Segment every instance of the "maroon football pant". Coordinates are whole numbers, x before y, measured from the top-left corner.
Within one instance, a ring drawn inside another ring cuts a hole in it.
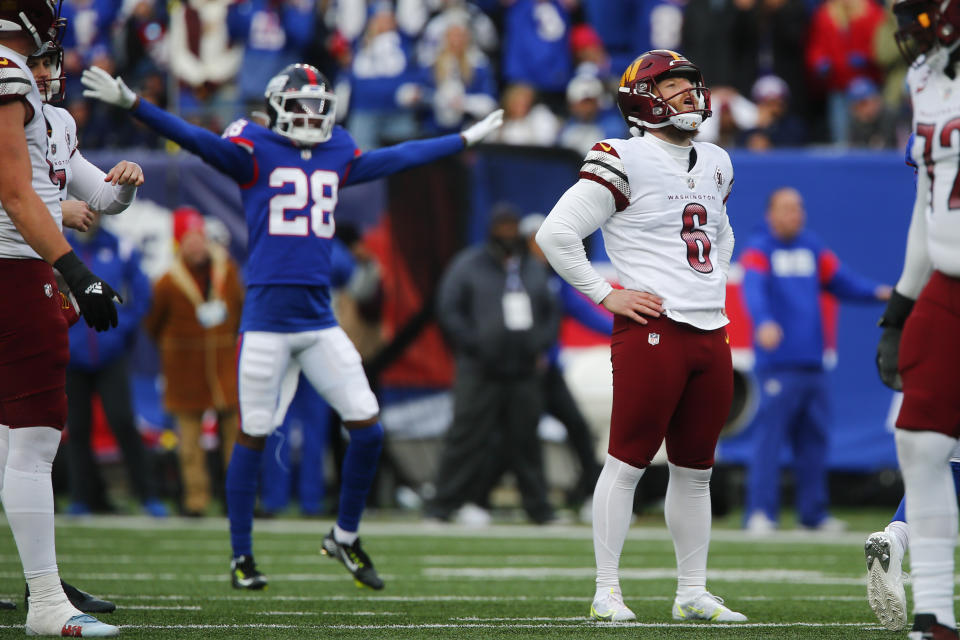
[[[935,431],[955,438],[960,437],[960,376],[957,365],[960,360],[960,280],[935,271],[919,297],[905,324],[901,339],[898,365],[903,382],[903,403],[895,426],[902,429]]]
[[[3,299],[0,305],[0,424],[12,427],[48,426],[62,429],[66,419],[65,373],[69,357],[67,321],[62,308],[62,299],[56,284],[52,267],[40,259],[0,259],[0,280],[3,284]]]
[[[733,375],[731,354],[725,329],[703,331],[661,316],[644,326],[619,315],[615,317],[611,343],[613,372],[613,402],[609,448],[610,455],[635,467],[646,468],[665,439],[668,459],[677,466],[699,469],[712,468],[717,440],[728,416],[733,396]]]

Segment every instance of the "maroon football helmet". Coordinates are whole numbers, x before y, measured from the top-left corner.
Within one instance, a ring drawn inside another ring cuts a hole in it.
[[[960,0],[901,0],[892,7],[899,26],[894,36],[903,58],[910,64],[920,55],[928,52],[936,45],[948,48],[955,47],[960,39]]]
[[[686,131],[695,131],[705,119],[711,115],[709,90],[706,88],[699,68],[682,55],[669,50],[659,49],[646,52],[632,62],[622,76],[617,95],[617,102],[621,112],[629,127],[648,128],[659,128],[671,125]],[[691,87],[666,95],[660,90],[658,83],[671,76],[683,76],[691,82]],[[669,101],[685,93],[691,97],[693,105],[690,109],[679,111],[669,105]]]
[[[0,0],[0,31],[24,31],[33,38],[38,50],[42,47],[45,42],[53,42],[57,44],[61,41],[66,22],[60,15],[62,0]]]

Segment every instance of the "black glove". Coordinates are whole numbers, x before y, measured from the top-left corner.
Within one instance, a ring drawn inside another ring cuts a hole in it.
[[[120,296],[104,281],[91,272],[76,255],[72,250],[58,259],[53,266],[60,272],[74,296],[87,325],[94,328],[98,331],[104,331],[117,326],[118,322],[118,314],[113,301],[115,297],[122,304]]]
[[[898,391],[902,390],[902,381],[898,371],[898,360],[899,344],[904,324],[912,309],[915,301],[900,294],[894,289],[885,311],[879,322],[879,326],[884,329],[877,348],[876,364],[881,380],[887,387]]]

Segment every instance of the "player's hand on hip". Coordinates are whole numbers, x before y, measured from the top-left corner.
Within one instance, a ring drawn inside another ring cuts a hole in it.
[[[605,297],[601,303],[605,308],[615,314],[624,316],[644,325],[649,323],[644,316],[658,318],[663,311],[662,299],[652,293],[619,289],[614,289]]]
[[[115,185],[126,185],[141,186],[144,182],[144,177],[142,169],[139,165],[133,162],[122,160],[113,167],[105,176],[104,182],[109,182]]]
[[[780,344],[783,338],[783,334],[782,329],[778,323],[774,321],[767,321],[760,324],[757,328],[755,334],[755,340],[758,345],[765,350],[771,351],[777,348]]]
[[[504,109],[497,109],[489,114],[483,119],[464,130],[461,133],[467,147],[474,146],[501,126],[503,122]]]
[[[61,274],[69,287],[88,326],[101,332],[118,325],[118,314],[113,300],[123,303],[121,297],[104,281],[91,272],[76,255],[72,250],[58,259],[53,265]]]
[[[885,327],[882,333],[877,349],[876,363],[879,375],[883,384],[893,390],[902,391],[902,380],[898,368],[899,344],[903,329],[892,327]]]
[[[115,78],[110,76],[106,71],[98,67],[94,66],[83,71],[81,81],[85,89],[82,96],[94,99],[126,109],[132,108],[137,100],[137,96],[123,81],[119,76]]]
[[[74,200],[63,200],[61,204],[63,226],[69,228],[84,232],[88,231],[93,223],[95,218],[95,213],[91,210],[86,202]]]

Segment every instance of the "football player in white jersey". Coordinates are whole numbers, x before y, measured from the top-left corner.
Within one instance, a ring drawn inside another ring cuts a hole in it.
[[[42,112],[46,123],[49,147],[48,158],[61,189],[62,226],[88,232],[95,220],[95,214],[117,214],[127,209],[144,179],[141,166],[129,161],[121,161],[106,174],[84,158],[77,148],[77,134],[75,121],[68,111],[53,104],[62,101],[65,87],[65,77],[61,74],[63,50],[56,42],[48,41],[28,57],[27,64],[35,79],[43,101]],[[117,609],[114,603],[93,596],[62,581],[63,588],[73,606],[86,613],[108,613]]]
[[[879,326],[884,328],[878,348],[877,365],[884,384],[903,390],[903,403],[897,419],[896,445],[904,482],[914,600],[914,625],[908,636],[912,640],[958,639],[953,599],[954,583],[954,552],[958,531],[957,500],[949,460],[960,438],[960,399],[956,363],[960,356],[960,215],[960,98],[960,0],[903,0],[893,6],[898,21],[897,42],[911,66],[907,75],[913,111],[914,142],[911,155],[918,168],[916,199],[907,239],[903,270]]]
[[[593,496],[594,547],[597,566],[596,593],[589,613],[595,619],[613,621],[635,620],[635,614],[623,602],[618,573],[619,560],[631,519],[635,487],[665,439],[670,477],[665,501],[665,519],[674,541],[678,567],[678,584],[672,612],[673,619],[736,622],[747,620],[706,590],[706,566],[711,524],[710,480],[717,438],[729,412],[733,388],[731,355],[725,330],[725,287],[734,241],[725,205],[733,184],[733,170],[728,154],[717,146],[693,141],[701,122],[711,115],[709,94],[698,68],[683,56],[667,49],[641,54],[622,75],[616,99],[633,137],[599,141],[586,156],[577,181],[559,200],[535,237],[555,270],[574,287],[615,314],[612,337],[613,401],[608,454]],[[582,240],[601,227],[605,246],[623,289],[614,289],[588,261]]]
[[[144,181],[142,168],[134,162],[122,160],[106,173],[88,161],[79,151],[76,123],[68,110],[54,105],[62,101],[65,88],[65,78],[62,74],[63,49],[55,43],[47,42],[29,57],[27,62],[41,93],[49,143],[48,157],[61,190],[63,225],[81,231],[87,231],[92,223],[95,213],[110,215],[122,213],[133,202],[138,188]]]
[[[61,233],[60,189],[48,158],[49,149],[40,95],[25,58],[48,41],[58,41],[62,28],[58,0],[22,0],[0,3],[0,160],[4,169],[0,174],[0,278],[4,283],[4,304],[0,306],[0,426],[0,465],[3,469],[1,496],[31,594],[26,623],[26,634],[83,637],[116,636],[119,630],[77,610],[63,593],[56,563],[51,470],[66,415],[65,368],[68,356],[67,325],[51,264],[59,270],[75,294],[80,311],[90,325],[104,331],[117,323],[113,289],[83,266]]]

